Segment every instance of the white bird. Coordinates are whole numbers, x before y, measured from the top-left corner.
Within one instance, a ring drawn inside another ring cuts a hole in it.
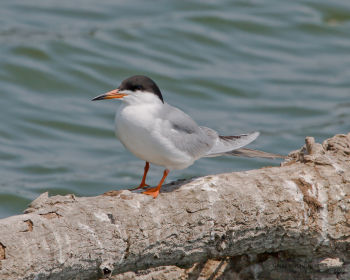
[[[242,149],[242,147],[252,142],[259,136],[259,132],[234,136],[220,136],[215,130],[199,125],[188,115],[179,109],[164,102],[160,89],[153,80],[145,76],[137,75],[125,79],[118,88],[96,97],[92,101],[117,98],[124,101],[117,111],[115,121],[115,132],[122,144],[137,157],[145,161],[144,173],[140,185],[132,190],[147,188],[146,178],[150,163],[165,167],[164,174],[157,187],[146,189],[143,193],[156,198],[165,179],[171,170],[182,169],[186,168],[202,157],[213,157],[225,155],[274,158],[283,156],[250,149]]]

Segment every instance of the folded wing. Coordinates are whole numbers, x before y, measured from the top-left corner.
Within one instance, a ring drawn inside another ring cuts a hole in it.
[[[231,136],[217,136],[215,143],[211,149],[207,152],[206,157],[210,157],[219,156],[229,152],[231,152],[240,148],[247,145],[252,142],[259,136],[259,132],[252,132],[254,133]]]

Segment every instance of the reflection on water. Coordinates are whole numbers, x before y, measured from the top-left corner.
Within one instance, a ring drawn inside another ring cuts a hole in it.
[[[4,1],[1,8],[0,29],[0,88],[1,92],[0,153],[0,217],[20,213],[30,201],[46,190],[53,194],[95,195],[110,190],[138,185],[143,171],[143,162],[133,157],[114,137],[114,113],[117,102],[92,103],[91,98],[117,86],[122,79],[135,74],[150,75],[160,86],[166,101],[188,112],[199,123],[213,128],[226,135],[261,130],[261,135],[251,147],[284,154],[301,146],[306,135],[313,135],[319,142],[337,133],[344,133],[350,130],[349,96],[350,64],[350,5],[348,1],[301,1],[286,3],[275,1],[214,1],[159,2],[151,7],[145,3],[99,1],[45,2],[35,0],[30,2],[16,1]],[[188,169],[171,173],[168,180],[256,168],[266,165],[277,165],[279,161],[233,158],[201,159]],[[150,184],[156,184],[161,176],[162,168],[152,166],[149,174]]]

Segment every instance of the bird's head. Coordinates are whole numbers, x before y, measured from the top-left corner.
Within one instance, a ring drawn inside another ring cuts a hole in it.
[[[144,103],[149,102],[160,102],[164,103],[162,95],[160,90],[156,83],[151,79],[145,76],[140,75],[136,75],[128,78],[122,81],[122,82],[118,88],[98,96],[92,99],[92,101],[102,100],[107,99],[113,99],[117,98],[121,99],[126,102],[131,103],[140,102]]]

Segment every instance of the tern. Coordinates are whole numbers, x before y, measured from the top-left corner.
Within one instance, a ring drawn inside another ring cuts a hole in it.
[[[143,193],[156,198],[166,178],[170,171],[184,169],[190,166],[197,160],[203,157],[213,157],[226,155],[273,158],[284,157],[277,154],[273,154],[260,151],[242,148],[253,141],[259,136],[259,132],[230,136],[221,136],[214,130],[204,126],[200,126],[188,115],[179,109],[166,103],[158,86],[153,80],[146,76],[136,75],[123,80],[118,88],[93,98],[91,101],[111,99],[119,99],[123,101],[116,112],[115,123],[116,136],[124,146],[127,149],[137,157],[145,161],[144,173],[140,185],[132,190],[141,189],[146,189]],[[164,167],[163,175],[157,187],[147,188],[146,178],[150,163]]]

